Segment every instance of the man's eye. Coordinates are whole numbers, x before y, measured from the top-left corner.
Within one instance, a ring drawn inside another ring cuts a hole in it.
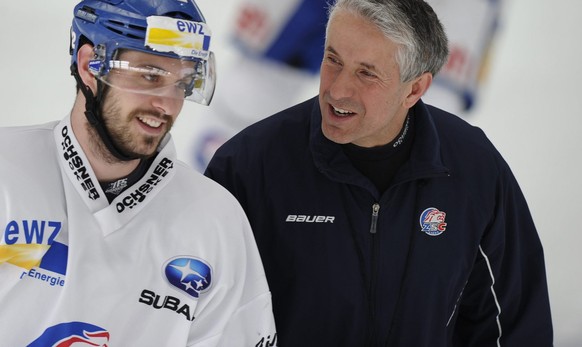
[[[145,80],[149,82],[157,82],[159,80],[160,76],[156,74],[146,74],[142,75]]]
[[[371,72],[366,70],[362,70],[360,73],[365,77],[372,78],[376,76],[375,74]]]
[[[328,56],[327,59],[330,63],[335,64],[340,64],[339,60],[334,57],[330,56]]]

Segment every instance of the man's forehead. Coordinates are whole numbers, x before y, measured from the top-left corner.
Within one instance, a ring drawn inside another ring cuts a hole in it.
[[[386,36],[377,26],[367,19],[356,13],[344,9],[340,9],[331,17],[325,44],[325,51],[338,56],[346,63],[354,63],[367,69],[375,71],[379,73],[389,71],[393,68],[396,63],[396,55],[398,51],[398,45]]]

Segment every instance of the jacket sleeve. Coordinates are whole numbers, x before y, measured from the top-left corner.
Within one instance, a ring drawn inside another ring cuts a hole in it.
[[[515,178],[503,159],[500,159],[500,172],[496,190],[496,204],[491,221],[481,240],[473,268],[461,299],[454,335],[454,345],[466,347],[471,346],[553,346],[553,333],[545,269],[543,249],[526,202]]]

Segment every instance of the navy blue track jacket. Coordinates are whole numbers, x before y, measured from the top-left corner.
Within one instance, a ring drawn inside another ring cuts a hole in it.
[[[352,166],[339,145],[327,140],[321,132],[321,116],[317,97],[251,125],[218,149],[205,174],[224,186],[236,196],[247,213],[254,231],[272,293],[280,347],[312,346],[420,346],[500,346],[519,347],[552,346],[553,335],[542,247],[524,197],[509,167],[481,130],[452,115],[419,101],[414,107],[415,134],[410,157],[397,173],[390,188],[382,193]]]

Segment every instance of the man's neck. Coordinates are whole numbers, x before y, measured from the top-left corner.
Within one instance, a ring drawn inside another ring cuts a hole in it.
[[[133,172],[138,166],[141,159],[137,159],[129,161],[121,161],[117,159],[113,162],[109,162],[91,152],[91,150],[87,151],[84,150],[99,182],[106,182],[113,181],[126,176]],[[80,146],[83,146],[82,142]]]

